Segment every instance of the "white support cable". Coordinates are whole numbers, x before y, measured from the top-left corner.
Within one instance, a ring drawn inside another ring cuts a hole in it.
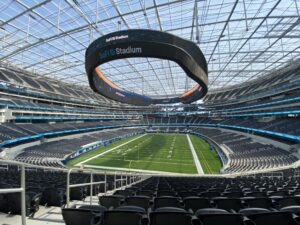
[[[196,28],[196,40],[197,44],[200,44],[200,38],[199,25],[198,10],[198,2],[199,1],[195,0],[195,12]]]
[[[245,17],[246,31],[249,31],[248,23],[247,18],[247,12],[246,7],[245,0],[243,0],[244,15]]]
[[[294,0],[297,13],[297,14],[300,20],[300,14],[297,1],[299,0]]]

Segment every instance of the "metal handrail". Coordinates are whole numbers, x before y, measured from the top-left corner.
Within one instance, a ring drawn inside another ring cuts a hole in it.
[[[71,172],[75,169],[69,169],[68,172],[67,177],[67,181],[66,200],[66,206],[69,207],[70,205],[70,189],[76,187],[90,186],[90,205],[92,205],[93,187],[93,185],[102,184],[104,184],[104,192],[106,195],[107,189],[107,174],[105,171],[105,177],[104,181],[100,181],[96,182],[93,181],[94,170],[85,170],[90,172],[90,182],[88,183],[70,184],[70,176]],[[136,182],[135,180],[137,176],[135,175],[129,175],[130,176],[129,185],[128,183],[128,174],[121,173],[121,174],[117,176],[121,176],[122,177],[118,179],[116,178],[117,174],[115,171],[114,176],[114,189],[117,189],[117,182],[121,182],[120,188],[121,187],[127,187],[127,186]],[[123,181],[126,181],[125,185],[123,185]]]
[[[115,173],[105,171],[103,172],[97,172],[93,170],[87,169],[80,170],[78,169],[69,169],[49,167],[34,165],[16,161],[0,159],[0,164],[11,165],[20,167],[21,176],[20,177],[20,187],[18,188],[14,188],[0,189],[0,194],[11,193],[21,193],[21,215],[22,225],[26,225],[26,193],[25,178],[26,168],[31,168],[42,169],[52,171],[58,171],[67,172],[67,188],[66,192],[67,198],[67,206],[69,206],[70,200],[70,188],[86,186],[90,185],[90,204],[92,204],[93,189],[93,185],[102,184],[104,184],[104,191],[106,194],[107,190],[107,174],[109,174],[113,175]],[[71,184],[70,183],[70,176],[71,172],[76,170],[81,172],[82,173],[89,173],[91,177],[90,182],[91,183]],[[105,178],[104,181],[100,181],[94,182],[93,179],[93,175],[95,174],[99,174],[104,175]],[[122,173],[122,180],[126,179],[123,179],[123,175]],[[127,180],[127,173],[125,176]],[[135,182],[129,182],[132,184]],[[118,181],[121,180],[121,179],[117,179]],[[128,186],[127,182],[126,180],[126,186],[127,184]],[[135,180],[134,178],[133,181]]]
[[[71,184],[70,183],[70,176],[71,172],[75,169],[69,169],[67,175],[67,182],[66,199],[66,203],[67,207],[69,207],[70,201],[70,188],[78,187],[89,186],[90,186],[90,205],[92,205],[93,187],[93,185],[102,184],[104,184],[105,188],[105,193],[106,191],[106,179],[107,177],[105,172],[105,179],[104,181],[94,182],[93,179],[94,170],[84,170],[90,172],[90,181],[89,183]]]
[[[9,188],[7,189],[0,189],[0,194],[13,193],[20,192],[24,189],[20,188]]]
[[[116,178],[117,174],[115,171],[114,178],[114,189],[117,189],[117,182],[121,182],[121,186],[123,186],[122,184],[124,183],[122,182],[126,180],[126,185],[125,186],[127,186],[127,176],[126,174],[124,179],[123,177],[123,173],[122,172],[117,176],[121,176],[122,177],[118,179]]]

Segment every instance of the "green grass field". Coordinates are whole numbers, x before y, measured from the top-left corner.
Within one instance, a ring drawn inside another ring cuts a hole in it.
[[[105,147],[104,146],[83,155],[68,162],[67,165],[71,167],[77,164],[81,164],[81,162],[111,149],[115,148],[115,149],[107,153],[83,163],[84,165],[88,165],[109,167],[131,169],[136,169],[167,172],[182,173],[196,174],[197,171],[188,142],[186,134],[160,134],[149,134],[134,136],[117,141]],[[215,152],[210,150],[208,145],[205,141],[198,137],[190,135],[193,144],[204,172],[207,173],[218,173],[222,165]]]

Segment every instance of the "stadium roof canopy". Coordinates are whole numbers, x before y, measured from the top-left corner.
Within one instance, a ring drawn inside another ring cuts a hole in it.
[[[263,75],[300,57],[300,0],[185,0],[38,0],[1,0],[0,5],[0,63],[16,67],[45,76],[77,84],[88,85],[84,64],[84,56],[86,48],[93,40],[105,34],[119,30],[138,28],[153,29],[168,32],[193,41],[197,43],[207,58],[209,71],[209,90],[229,87]],[[170,96],[182,93],[193,86],[194,82],[186,77],[182,69],[172,62],[164,60],[145,58],[135,58],[127,60],[118,60],[102,65],[100,68],[109,79],[125,89],[152,96]]]

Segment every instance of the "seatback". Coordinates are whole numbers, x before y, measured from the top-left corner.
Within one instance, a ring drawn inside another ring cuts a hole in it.
[[[110,208],[116,208],[120,206],[121,204],[121,200],[119,196],[102,196],[100,197],[99,198],[99,203],[103,206],[109,209]]]
[[[175,197],[176,195],[177,194],[173,191],[169,190],[161,190],[157,192],[157,197],[167,196],[171,196]]]
[[[135,210],[134,211],[134,207],[131,207],[131,209],[125,209],[127,208],[122,209],[118,209],[106,211],[104,215],[103,225],[142,225],[144,224],[147,225],[148,223],[148,218],[147,218],[145,213],[141,212],[139,209]]]
[[[11,193],[7,195],[7,197],[8,207],[11,214],[16,214],[21,215],[21,193]],[[30,200],[31,200],[29,196],[27,194],[26,196],[26,215],[27,217],[30,213],[31,208],[30,207]]]
[[[175,225],[191,225],[192,223],[192,218],[191,214],[182,209],[178,208],[175,208],[167,207],[165,208],[159,208],[156,210],[150,213],[150,225],[168,225],[166,224]]]
[[[151,198],[154,196],[154,191],[148,190],[139,190],[141,191],[137,191],[137,195],[143,196],[147,196]]]
[[[269,198],[263,197],[248,197],[250,198],[246,197],[248,198],[243,198],[244,202],[248,205],[248,207],[267,208],[268,209],[273,207],[272,202]]]
[[[171,207],[180,207],[179,201],[178,198],[174,197],[164,196],[166,197],[158,197],[154,199],[154,208]]]
[[[260,213],[246,216],[256,224],[254,225],[264,225],[268,224],[277,225],[294,225],[298,224],[293,218],[292,214],[288,212],[271,212],[267,213]]]
[[[210,192],[205,192],[201,193],[201,195],[199,196],[209,198],[219,197],[221,194],[220,192],[214,191],[208,191]]]
[[[133,196],[134,195],[133,191],[129,190],[118,190],[116,191],[115,191],[114,195],[121,195],[125,197],[123,198]]]
[[[197,193],[193,191],[183,191],[178,194],[181,198],[192,197],[197,196]]]
[[[244,225],[243,216],[240,214],[200,214],[202,215],[198,215],[199,220],[200,220],[202,225]]]
[[[96,212],[103,213],[107,210],[106,207],[98,205],[82,205],[78,208],[80,209],[84,209],[89,210]]]
[[[74,187],[76,188],[71,188],[70,191],[70,200],[84,200],[85,196],[86,198],[85,194],[86,196],[84,189],[81,187]]]
[[[88,225],[101,224],[102,217],[102,213],[101,215],[96,212],[93,211],[88,209],[77,209],[65,208],[63,209],[62,210],[62,215],[66,225]]]
[[[266,197],[266,193],[265,192],[256,191],[252,192],[247,193],[247,195],[245,196],[250,197]]]
[[[210,207],[210,202],[209,200],[205,198],[195,197],[187,197],[183,200],[185,207],[186,210],[192,209],[194,213],[195,212],[199,209],[208,208]]]
[[[231,210],[239,211],[242,206],[241,203],[240,199],[230,198],[216,198],[212,200],[216,203],[217,208],[228,210],[228,211]]]
[[[288,197],[276,198],[275,200],[278,205],[279,208],[283,208],[283,207],[300,205],[300,199],[299,197],[291,196],[292,197]]]
[[[0,194],[0,212],[2,212],[7,213],[9,210],[8,206],[7,197],[8,194]]]
[[[60,207],[64,204],[65,200],[63,190],[54,188],[48,188],[50,189],[45,189],[42,194],[42,201],[43,203],[48,205],[49,206],[56,206]]]
[[[282,190],[280,191],[275,191],[270,193],[269,196],[280,196],[285,197],[289,196],[289,192],[287,191]]]
[[[243,197],[243,193],[238,191],[235,191],[231,192],[226,192],[222,194],[222,196],[227,197],[234,198],[238,198]]]
[[[132,196],[134,197],[129,197],[125,199],[125,203],[126,201],[127,205],[138,206],[143,208],[147,211],[149,207],[150,199],[149,197],[145,196]]]

